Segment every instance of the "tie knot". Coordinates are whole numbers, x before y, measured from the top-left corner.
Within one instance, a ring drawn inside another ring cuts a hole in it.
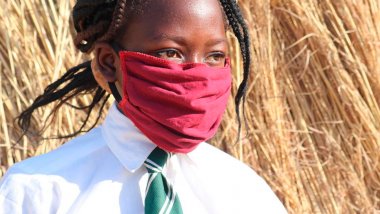
[[[150,154],[144,163],[149,173],[157,172],[161,172],[167,161],[171,156],[171,153],[167,152],[163,150],[158,147],[156,147]]]

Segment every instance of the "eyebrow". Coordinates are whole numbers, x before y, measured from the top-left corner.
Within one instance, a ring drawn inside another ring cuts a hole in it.
[[[216,39],[208,41],[206,44],[206,46],[213,46],[223,43],[227,45],[228,43],[226,38],[219,38],[221,39]]]
[[[156,34],[158,35],[154,35],[150,38],[154,41],[158,41],[169,40],[174,41],[181,44],[187,43],[185,41],[185,38],[180,36],[173,36],[166,34]]]
[[[186,44],[186,40],[184,37],[180,36],[176,36],[165,34],[156,34],[158,35],[154,35],[150,38],[154,41],[160,41],[167,40],[174,41],[177,43],[182,45]],[[214,46],[222,43],[227,44],[228,44],[227,39],[225,38],[217,38],[215,39],[211,39],[208,41],[207,41],[205,45],[211,47],[209,46]]]

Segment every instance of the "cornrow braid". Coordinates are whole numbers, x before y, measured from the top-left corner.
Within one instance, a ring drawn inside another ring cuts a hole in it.
[[[60,138],[72,137],[82,132],[85,132],[93,128],[97,123],[101,116],[101,114],[98,115],[95,121],[88,130],[83,130],[96,104],[101,103],[100,110],[101,113],[110,95],[105,96],[106,92],[97,83],[92,73],[90,61],[88,61],[70,69],[59,79],[51,84],[45,89],[43,94],[39,96],[34,100],[33,104],[23,111],[16,120],[25,135],[29,129],[33,113],[36,109],[54,102],[59,101],[49,116],[53,116],[64,103],[76,109],[83,110],[87,110],[87,115],[81,127],[73,133],[65,136],[57,136]],[[78,0],[73,9],[73,17],[74,27],[77,32],[74,42],[75,46],[82,52],[86,53],[90,52],[95,42],[100,41],[106,41],[112,38],[123,23],[126,6],[126,0]],[[93,94],[93,98],[90,104],[87,106],[78,107],[69,105],[67,101],[79,94],[85,94],[87,93]]]
[[[249,33],[247,25],[237,4],[235,0],[220,0],[222,6],[226,15],[228,22],[234,33],[234,34],[238,40],[240,47],[243,60],[243,79],[239,86],[235,99],[235,110],[237,115],[238,121],[238,132],[239,134],[241,129],[240,108],[241,102],[243,99],[243,117],[245,114],[245,110],[244,106],[248,80],[250,71],[251,56],[249,46],[250,48],[250,40]],[[247,125],[246,117],[244,117],[245,125]]]
[[[113,14],[113,18],[110,26],[106,34],[102,36],[99,40],[100,41],[109,41],[114,38],[114,37],[118,32],[123,24],[126,22],[126,17],[127,13],[126,10],[127,4],[127,0],[119,0],[116,5],[116,7]]]
[[[78,130],[71,134],[63,136],[58,136],[58,138],[62,138],[71,137],[89,130],[83,131],[83,130],[95,105],[104,99],[101,109],[103,108],[105,103],[109,97],[109,95],[103,99],[106,93],[97,83],[91,71],[91,62],[87,61],[70,69],[59,79],[48,86],[44,91],[44,93],[36,98],[30,107],[23,111],[17,119],[17,123],[22,129],[24,134],[28,131],[31,121],[33,113],[36,109],[56,101],[59,101],[54,110],[50,113],[49,117],[55,114],[56,110],[70,99],[83,92],[92,94],[93,98],[91,103],[87,106],[75,107],[76,109],[83,110],[87,110],[87,115],[82,126]],[[96,125],[101,115],[99,114],[95,122],[90,129]],[[64,82],[66,85],[62,86]]]
[[[79,50],[86,53],[90,52],[93,44],[101,38],[108,38],[113,35],[107,35],[113,32],[115,27],[113,24],[115,23],[114,18],[114,12],[116,7],[118,3],[114,0],[113,1],[107,0],[79,0],[76,4],[73,9],[73,20],[75,29],[77,33],[76,37],[74,39],[74,43]]]

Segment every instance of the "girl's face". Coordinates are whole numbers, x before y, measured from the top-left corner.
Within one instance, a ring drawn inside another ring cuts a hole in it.
[[[217,67],[223,67],[225,63],[225,59],[227,52],[227,41],[225,31],[226,32],[223,12],[218,0],[148,0],[140,6],[142,10],[129,18],[128,23],[121,38],[117,41],[125,50],[145,53],[180,63],[205,63],[210,66]],[[122,75],[120,71],[118,56],[111,51],[106,45],[97,45],[95,48],[99,69],[107,81],[116,81],[120,84],[122,81]]]

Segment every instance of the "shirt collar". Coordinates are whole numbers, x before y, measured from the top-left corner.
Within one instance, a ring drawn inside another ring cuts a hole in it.
[[[142,166],[144,162],[156,146],[142,133],[135,126],[129,118],[128,118],[118,110],[115,103],[111,107],[105,120],[102,126],[102,132],[106,142],[110,150],[127,170],[133,173]]]

